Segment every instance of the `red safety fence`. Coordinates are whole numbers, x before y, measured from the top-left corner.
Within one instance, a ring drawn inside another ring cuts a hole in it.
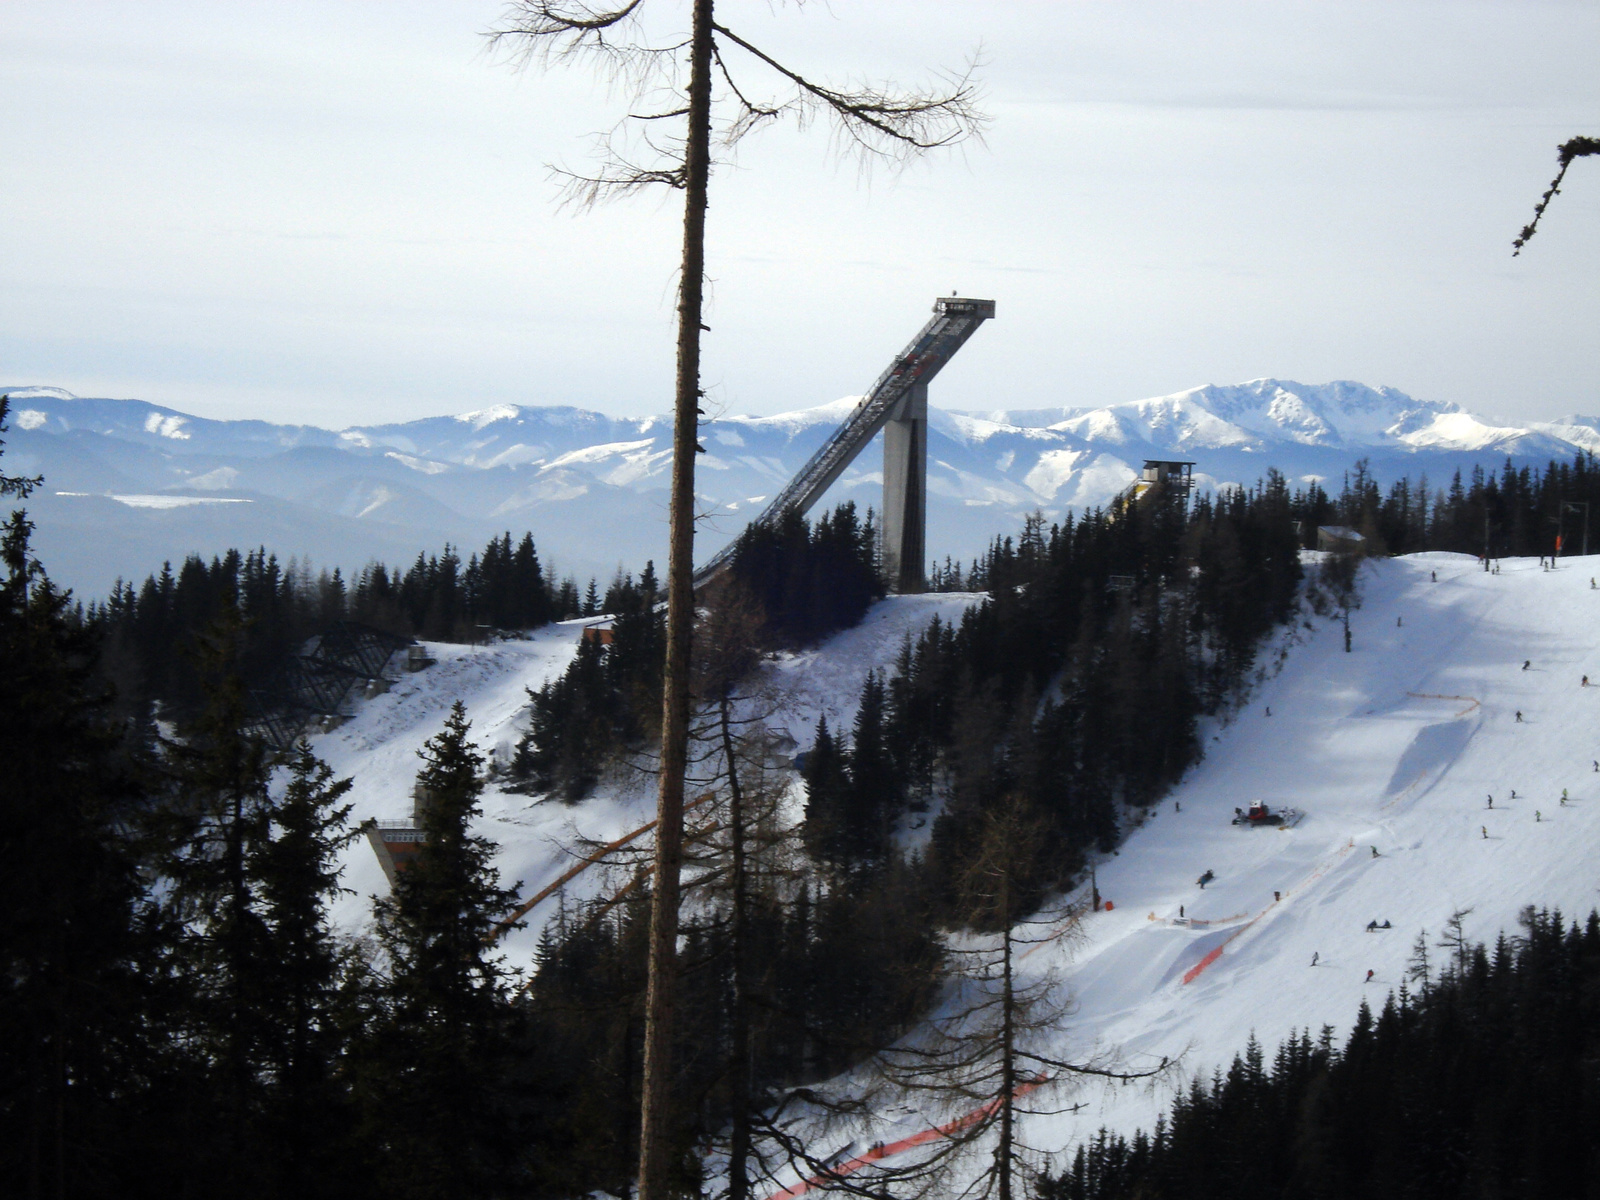
[[[792,1200],[820,1186],[855,1173],[872,1164],[943,1137],[950,1137],[971,1127],[994,1113],[1005,1098],[997,1096],[974,1110],[945,1124],[924,1130],[896,1142],[876,1144],[863,1154],[831,1167],[792,1186],[771,1194],[766,1200]],[[1019,1085],[1013,1090],[1012,1099],[1020,1098],[1047,1083],[1050,1076],[1041,1074],[1028,1082]]]

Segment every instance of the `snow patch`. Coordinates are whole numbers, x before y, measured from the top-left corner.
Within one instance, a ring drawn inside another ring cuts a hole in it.
[[[235,468],[224,466],[186,480],[182,486],[199,490],[222,490],[232,487],[241,473]]]
[[[417,471],[425,475],[438,475],[446,472],[450,469],[448,464],[433,461],[394,451],[387,451],[384,456],[398,462],[412,470]]]
[[[152,412],[147,415],[143,428],[145,432],[157,434],[162,437],[177,440],[188,440],[193,436],[182,428],[189,419],[181,415],[164,415],[159,412]]]
[[[245,498],[204,496],[188,496],[164,494],[110,494],[109,498],[129,507],[157,510],[167,510],[207,504],[246,504],[254,502]]]
[[[515,419],[522,414],[519,406],[508,404],[501,404],[486,409],[456,415],[454,419],[459,422],[472,425],[476,430],[497,422]]]

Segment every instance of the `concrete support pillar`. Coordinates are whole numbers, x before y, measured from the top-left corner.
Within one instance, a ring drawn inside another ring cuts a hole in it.
[[[915,594],[925,591],[926,458],[927,444],[927,384],[914,385],[884,427],[883,512],[883,556],[885,573],[889,589],[900,594]]]

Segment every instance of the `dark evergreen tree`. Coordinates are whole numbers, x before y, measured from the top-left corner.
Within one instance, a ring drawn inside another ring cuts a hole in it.
[[[338,780],[302,740],[289,757],[289,777],[281,798],[271,807],[269,836],[251,846],[246,864],[264,925],[262,998],[265,1018],[259,1064],[265,1082],[261,1118],[261,1191],[271,1195],[332,1196],[346,1193],[353,1183],[350,1105],[341,1075],[351,1006],[345,990],[351,978],[349,952],[330,928],[328,906],[340,892],[338,853],[358,835],[346,828],[351,805],[340,803],[351,787],[351,779]]]
[[[171,1141],[162,1130],[154,1081],[167,1070],[151,977],[152,947],[136,860],[124,832],[143,791],[102,693],[93,683],[96,640],[73,616],[69,595],[54,588],[30,547],[31,522],[18,510],[6,522],[0,540],[0,755],[6,774],[0,793],[0,913],[0,1156],[0,1173],[10,1194],[31,1198],[110,1195],[127,1189],[140,1162],[153,1178],[169,1177]],[[25,497],[35,481],[0,474],[0,496]],[[4,432],[7,401],[0,396],[0,432]],[[141,1129],[140,1110],[157,1118]]]
[[[201,640],[200,676],[207,700],[199,719],[166,745],[169,762],[169,795],[155,816],[155,832],[167,843],[159,865],[167,886],[164,901],[171,920],[182,930],[175,967],[190,980],[186,1020],[188,1035],[204,1058],[209,1087],[193,1101],[207,1106],[218,1130],[196,1162],[212,1159],[212,1183],[238,1196],[256,1192],[254,1165],[263,1100],[262,1064],[273,996],[268,979],[269,932],[249,862],[268,841],[270,828],[269,761],[265,746],[244,736],[246,711],[243,685],[237,667],[243,625],[235,609],[229,610]]]
[[[433,1198],[499,1193],[518,1162],[516,1110],[508,1090],[508,1069],[515,1032],[515,1011],[509,1003],[507,967],[492,947],[492,932],[515,904],[516,889],[502,887],[493,864],[494,843],[471,832],[471,822],[480,815],[483,756],[468,739],[470,725],[458,701],[441,731],[421,752],[425,765],[417,778],[423,844],[414,861],[398,877],[391,898],[377,902],[378,937],[386,959],[382,1013],[367,1034],[358,1074],[365,1119],[362,1132],[375,1157],[380,1184],[386,1195]]]
[[[802,773],[807,792],[805,824],[805,841],[810,854],[820,861],[842,866],[853,860],[851,835],[849,762],[847,751],[836,742],[823,715],[819,720],[812,747],[807,751]]]

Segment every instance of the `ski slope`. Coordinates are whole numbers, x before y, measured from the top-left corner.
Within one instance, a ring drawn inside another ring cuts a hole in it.
[[[1098,870],[1099,890],[1114,908],[1085,917],[1086,937],[1069,959],[1048,950],[1030,970],[1056,969],[1075,1006],[1055,1048],[1063,1057],[1117,1050],[1131,1067],[1180,1056],[1180,1072],[1161,1086],[1095,1086],[1066,1098],[1082,1111],[1030,1120],[1027,1135],[1036,1146],[1065,1150],[1103,1125],[1124,1132],[1151,1126],[1186,1079],[1226,1066],[1253,1033],[1268,1053],[1295,1029],[1347,1031],[1363,998],[1376,1008],[1403,981],[1414,942],[1424,932],[1436,966],[1447,953],[1434,945],[1452,912],[1471,909],[1463,927],[1476,941],[1516,932],[1517,913],[1529,903],[1581,916],[1600,901],[1600,773],[1600,686],[1581,687],[1584,674],[1600,684],[1600,591],[1590,590],[1600,557],[1562,559],[1560,570],[1544,571],[1535,560],[1506,560],[1496,576],[1467,556],[1433,553],[1372,563],[1363,570],[1363,607],[1352,616],[1353,651],[1346,655],[1337,623],[1318,620],[1246,707],[1205,732],[1207,757]],[[1232,827],[1233,810],[1257,799],[1306,810],[1293,830]],[[1207,869],[1217,877],[1202,891],[1196,880]],[[1368,933],[1371,920],[1393,928]]]

